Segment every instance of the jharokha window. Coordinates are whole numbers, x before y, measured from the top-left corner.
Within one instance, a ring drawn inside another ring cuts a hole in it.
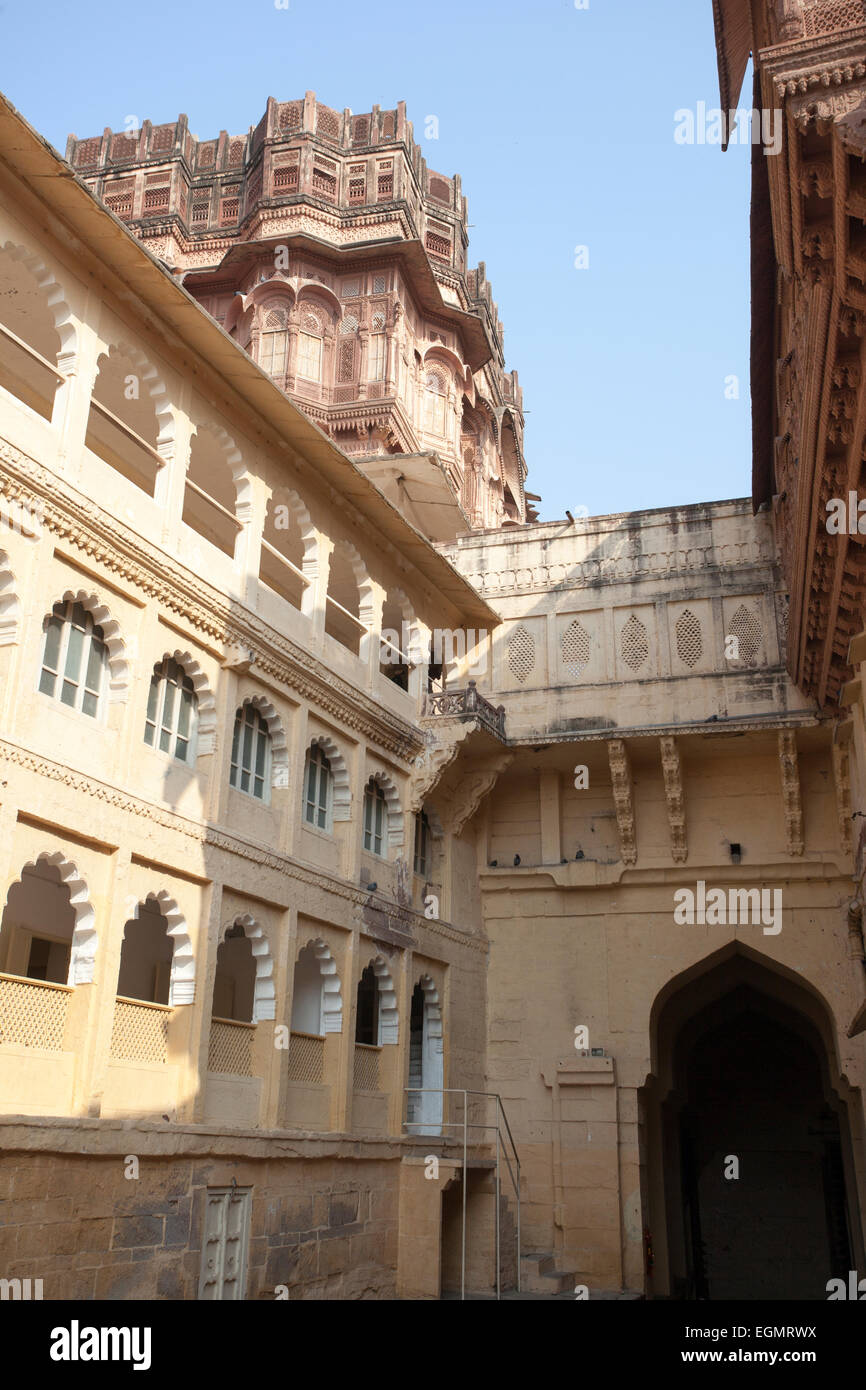
[[[323,347],[320,323],[314,315],[308,314],[302,318],[302,327],[298,337],[298,351],[297,376],[309,381],[320,382],[322,372],[322,351]]]
[[[192,681],[179,664],[168,658],[155,667],[150,684],[144,738],[146,743],[182,762],[192,762],[196,700]]]
[[[431,370],[426,373],[425,384],[425,411],[424,426],[425,432],[445,437],[446,404],[446,388],[443,374],[436,370]]]
[[[107,650],[102,629],[94,624],[93,618],[80,603],[58,602],[46,622],[39,690],[69,707],[93,717],[98,716],[108,663]]]
[[[304,815],[306,823],[324,831],[330,832],[332,827],[332,798],[333,776],[330,762],[319,745],[315,743],[308,751],[306,767]]]
[[[230,785],[235,788],[259,800],[266,801],[270,770],[270,736],[266,722],[259,710],[248,702],[237,710],[234,727],[230,771]]]
[[[364,849],[379,856],[383,855],[383,843],[387,814],[387,805],[384,791],[377,781],[371,778],[367,785],[364,795]]]
[[[280,310],[271,310],[266,315],[259,346],[260,364],[263,370],[278,382],[284,381],[287,366],[288,338],[284,313]]]

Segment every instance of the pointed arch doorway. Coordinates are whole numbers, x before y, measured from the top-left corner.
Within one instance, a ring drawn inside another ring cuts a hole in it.
[[[660,994],[653,1008],[653,1071],[641,1093],[645,1137],[642,1168],[645,1223],[651,1234],[655,1262],[649,1280],[649,1295],[687,1299],[826,1299],[826,1282],[864,1264],[852,1137],[861,1127],[859,1099],[838,1071],[833,1026],[822,999],[795,977],[740,946],[727,949],[677,978]]]

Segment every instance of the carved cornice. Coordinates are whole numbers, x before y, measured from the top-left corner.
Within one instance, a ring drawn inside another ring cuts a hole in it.
[[[211,643],[240,646],[255,652],[255,667],[276,682],[283,685],[401,760],[411,762],[424,747],[426,735],[328,669],[323,663],[261,620],[252,610],[242,608],[101,509],[94,501],[84,499],[58,477],[0,438],[0,493],[43,515],[45,528],[68,546],[176,614]]]
[[[625,864],[635,864],[637,857],[633,796],[631,770],[625,743],[620,739],[613,739],[608,742],[608,754],[622,859]]]
[[[795,856],[802,856],[804,852],[803,824],[801,794],[795,733],[791,730],[783,730],[778,733],[778,746],[788,854]]]
[[[73,792],[96,799],[124,814],[142,818],[207,848],[222,851],[343,900],[354,907],[359,922],[371,898],[368,892],[324,871],[302,863],[267,846],[250,841],[223,828],[189,819],[97,779],[13,744],[0,740],[0,760],[67,787]],[[399,904],[386,904],[387,910],[400,913],[403,921],[417,933],[427,931],[460,945],[485,953],[488,945],[483,938],[473,937],[438,919],[427,919],[423,913]]]
[[[688,856],[686,837],[686,826],[681,761],[676,739],[672,737],[661,737],[660,746],[671,841],[671,852],[674,863],[684,863]]]

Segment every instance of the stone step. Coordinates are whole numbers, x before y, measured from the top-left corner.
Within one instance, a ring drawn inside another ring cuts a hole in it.
[[[521,1255],[521,1292],[552,1295],[574,1291],[577,1276],[556,1269],[554,1255],[550,1252],[530,1252]]]

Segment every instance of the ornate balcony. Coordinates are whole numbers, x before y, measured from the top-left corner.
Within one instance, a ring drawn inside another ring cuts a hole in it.
[[[505,707],[501,705],[497,707],[478,693],[475,680],[469,680],[466,689],[428,692],[425,697],[423,713],[425,717],[476,719],[500,739],[505,740]]]

